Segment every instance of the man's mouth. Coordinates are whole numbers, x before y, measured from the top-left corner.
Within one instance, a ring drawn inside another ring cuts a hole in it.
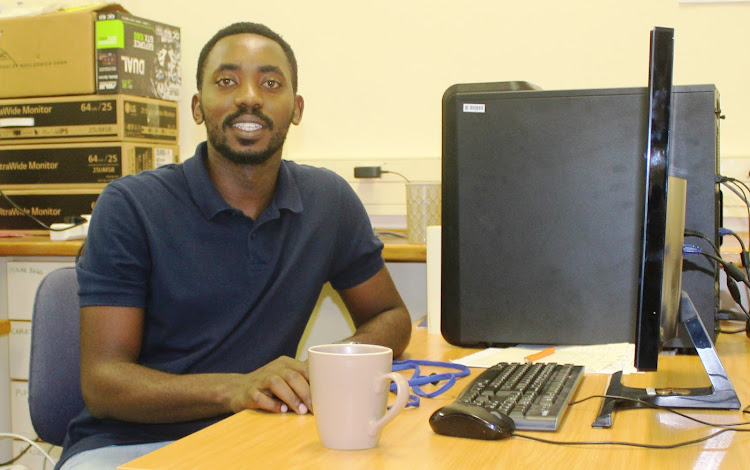
[[[254,132],[264,130],[264,129],[273,130],[274,126],[272,120],[260,112],[256,110],[249,112],[246,110],[241,109],[225,118],[224,125],[228,128],[233,128],[243,132]]]
[[[261,124],[252,122],[238,122],[240,123],[235,123],[231,126],[233,127],[246,132],[251,132],[263,129],[263,127]]]

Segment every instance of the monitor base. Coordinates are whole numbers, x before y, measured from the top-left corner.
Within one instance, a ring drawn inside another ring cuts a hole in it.
[[[599,414],[591,427],[600,428],[608,428],[612,426],[612,416],[615,410],[653,406],[679,408],[715,409],[736,410],[740,409],[740,402],[720,360],[708,333],[689,296],[683,291],[681,297],[680,309],[681,321],[689,334],[711,383],[711,387],[695,388],[640,389],[625,386],[621,384],[622,371],[612,374]]]

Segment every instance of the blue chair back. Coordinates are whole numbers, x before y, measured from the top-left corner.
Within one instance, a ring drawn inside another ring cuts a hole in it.
[[[67,267],[50,272],[42,281],[37,291],[33,308],[28,400],[32,424],[39,437],[46,442],[60,446],[64,440],[68,424],[84,407],[80,382],[80,317],[77,278],[75,268]]]

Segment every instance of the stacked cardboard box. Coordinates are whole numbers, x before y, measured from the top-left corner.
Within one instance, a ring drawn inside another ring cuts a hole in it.
[[[0,197],[0,230],[39,230],[43,227],[26,213],[48,224],[64,222],[66,218],[90,214],[103,187],[118,177],[150,169],[179,160],[177,103],[180,87],[180,28],[132,16],[119,4],[107,4],[72,10],[0,19],[0,189],[13,203]]]
[[[43,228],[37,220],[48,226],[75,217],[91,213],[104,186],[116,178],[179,160],[178,143],[178,101],[180,86],[180,29],[136,17],[116,3],[37,15],[0,18],[0,189],[7,198],[0,196],[0,231],[35,232]],[[10,338],[9,371],[11,399],[9,404],[0,404],[0,416],[10,407],[11,431],[38,440],[31,424],[26,400],[31,322],[30,308],[25,309],[29,317],[14,317],[17,313],[9,297],[9,316],[14,319]],[[45,468],[42,456],[28,452],[16,462],[34,470]],[[12,456],[23,454],[25,443],[13,441]],[[23,294],[32,289],[19,288],[12,291]],[[13,279],[9,264],[8,282]],[[0,460],[9,460],[10,455],[2,455]]]
[[[175,101],[179,99],[181,80],[180,70],[181,54],[180,28],[130,15],[124,8],[117,4],[107,4],[31,16],[0,17],[0,98],[72,95],[97,93],[110,94],[128,94]]]
[[[47,226],[91,213],[103,188],[115,178],[178,161],[178,105],[180,82],[180,32],[178,28],[135,17],[116,3],[37,15],[0,18],[0,189],[5,197],[0,197],[0,231],[46,232],[38,221]],[[9,316],[14,319],[10,336],[9,373],[11,396],[10,404],[0,404],[0,416],[10,406],[11,431],[38,440],[31,424],[26,397],[27,387],[31,315],[18,317],[9,296]],[[44,458],[29,451],[16,462],[34,470],[44,468]],[[12,456],[22,455],[25,443],[14,441]],[[15,278],[9,264],[9,283]],[[20,288],[13,291],[22,293],[32,290]],[[8,460],[11,455],[2,455],[0,460]]]

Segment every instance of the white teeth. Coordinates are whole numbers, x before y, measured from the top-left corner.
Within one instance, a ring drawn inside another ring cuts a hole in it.
[[[262,128],[262,125],[261,125],[257,123],[237,123],[232,126],[234,127],[244,131],[254,131],[258,130]]]

